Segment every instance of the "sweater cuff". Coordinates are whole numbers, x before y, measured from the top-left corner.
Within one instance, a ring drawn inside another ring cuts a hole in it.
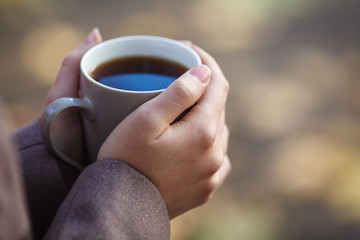
[[[160,193],[152,182],[139,172],[125,163],[114,159],[109,159],[96,162],[90,165],[82,172],[65,200],[61,206],[51,227],[47,235],[48,239],[149,239],[169,239],[170,233],[170,224],[166,207]]]

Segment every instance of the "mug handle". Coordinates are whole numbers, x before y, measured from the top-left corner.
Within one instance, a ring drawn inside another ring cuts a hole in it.
[[[53,102],[48,106],[43,114],[40,119],[41,127],[41,133],[45,143],[49,148],[52,153],[58,158],[59,158],[80,171],[84,169],[84,166],[83,166],[75,160],[70,157],[60,150],[55,144],[52,138],[51,127],[59,113],[66,109],[73,107],[79,108],[84,116],[91,121],[95,119],[95,116],[93,111],[93,107],[89,99],[84,98],[82,99],[78,98],[64,97],[57,100]]]

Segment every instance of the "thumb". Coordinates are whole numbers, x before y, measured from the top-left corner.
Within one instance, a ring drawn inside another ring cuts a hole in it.
[[[199,65],[199,66],[192,68],[177,79],[163,92],[158,96],[142,105],[139,109],[134,112],[140,113],[144,113],[146,116],[138,118],[136,117],[131,119],[139,119],[143,127],[146,127],[141,129],[148,129],[150,135],[155,138],[159,136],[177,117],[187,109],[192,106],[198,101],[205,91],[209,83],[211,72],[209,68],[205,65]]]

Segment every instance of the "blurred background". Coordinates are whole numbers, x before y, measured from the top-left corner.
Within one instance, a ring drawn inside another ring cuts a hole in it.
[[[360,20],[360,0],[185,0],[181,1],[153,0],[0,0],[0,95],[6,106],[14,129],[38,117],[40,108],[64,56],[83,41],[93,27],[98,26],[105,39],[124,35],[143,34],[157,35],[177,39],[187,39],[207,50],[218,61],[231,85],[227,111],[227,122],[231,132],[229,155],[233,165],[233,171],[222,188],[217,191],[209,203],[185,214],[172,221],[171,240],[283,240],[360,239]]]

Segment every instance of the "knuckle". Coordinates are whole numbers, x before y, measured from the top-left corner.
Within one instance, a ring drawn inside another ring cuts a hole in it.
[[[229,143],[229,139],[230,133],[228,128],[226,124],[224,127],[224,130],[222,138],[222,149],[225,154],[227,154],[229,146],[228,147]]]
[[[226,93],[228,93],[230,89],[230,85],[228,81],[227,82],[226,78],[223,84],[223,91]]]
[[[223,153],[220,149],[220,151],[215,152],[210,156],[206,159],[207,166],[206,169],[206,175],[208,176],[212,176],[216,173],[217,173],[221,166],[223,161]]]
[[[187,99],[193,103],[197,101],[196,93],[190,88],[189,87],[188,85],[184,84],[179,84],[174,90],[174,94],[176,98],[180,100],[180,102],[183,102],[182,99]]]
[[[217,187],[217,185],[215,181],[213,181],[213,178],[209,178],[209,180],[208,180],[206,185],[205,186],[205,192],[209,193],[207,194],[210,195],[214,192]]]
[[[228,163],[226,167],[226,174],[230,173],[232,170],[232,164],[229,160]]]
[[[230,132],[229,128],[227,124],[224,124],[224,132],[225,138],[229,138],[230,136]]]
[[[198,135],[200,145],[203,149],[207,149],[211,148],[214,144],[216,140],[216,128],[212,127],[211,126],[211,125],[203,123],[199,126]]]
[[[202,193],[199,199],[199,204],[201,205],[207,202],[211,199],[212,196],[214,191],[216,190],[216,186],[215,182],[210,179],[208,179],[203,186],[202,189],[201,193]]]
[[[217,66],[218,65],[214,57],[212,56],[208,53],[204,51],[203,54],[207,61],[209,65],[213,66]]]
[[[208,202],[210,200],[211,196],[211,194],[209,194],[201,196],[201,198],[199,198],[198,203],[197,205],[199,206],[204,204]]]

